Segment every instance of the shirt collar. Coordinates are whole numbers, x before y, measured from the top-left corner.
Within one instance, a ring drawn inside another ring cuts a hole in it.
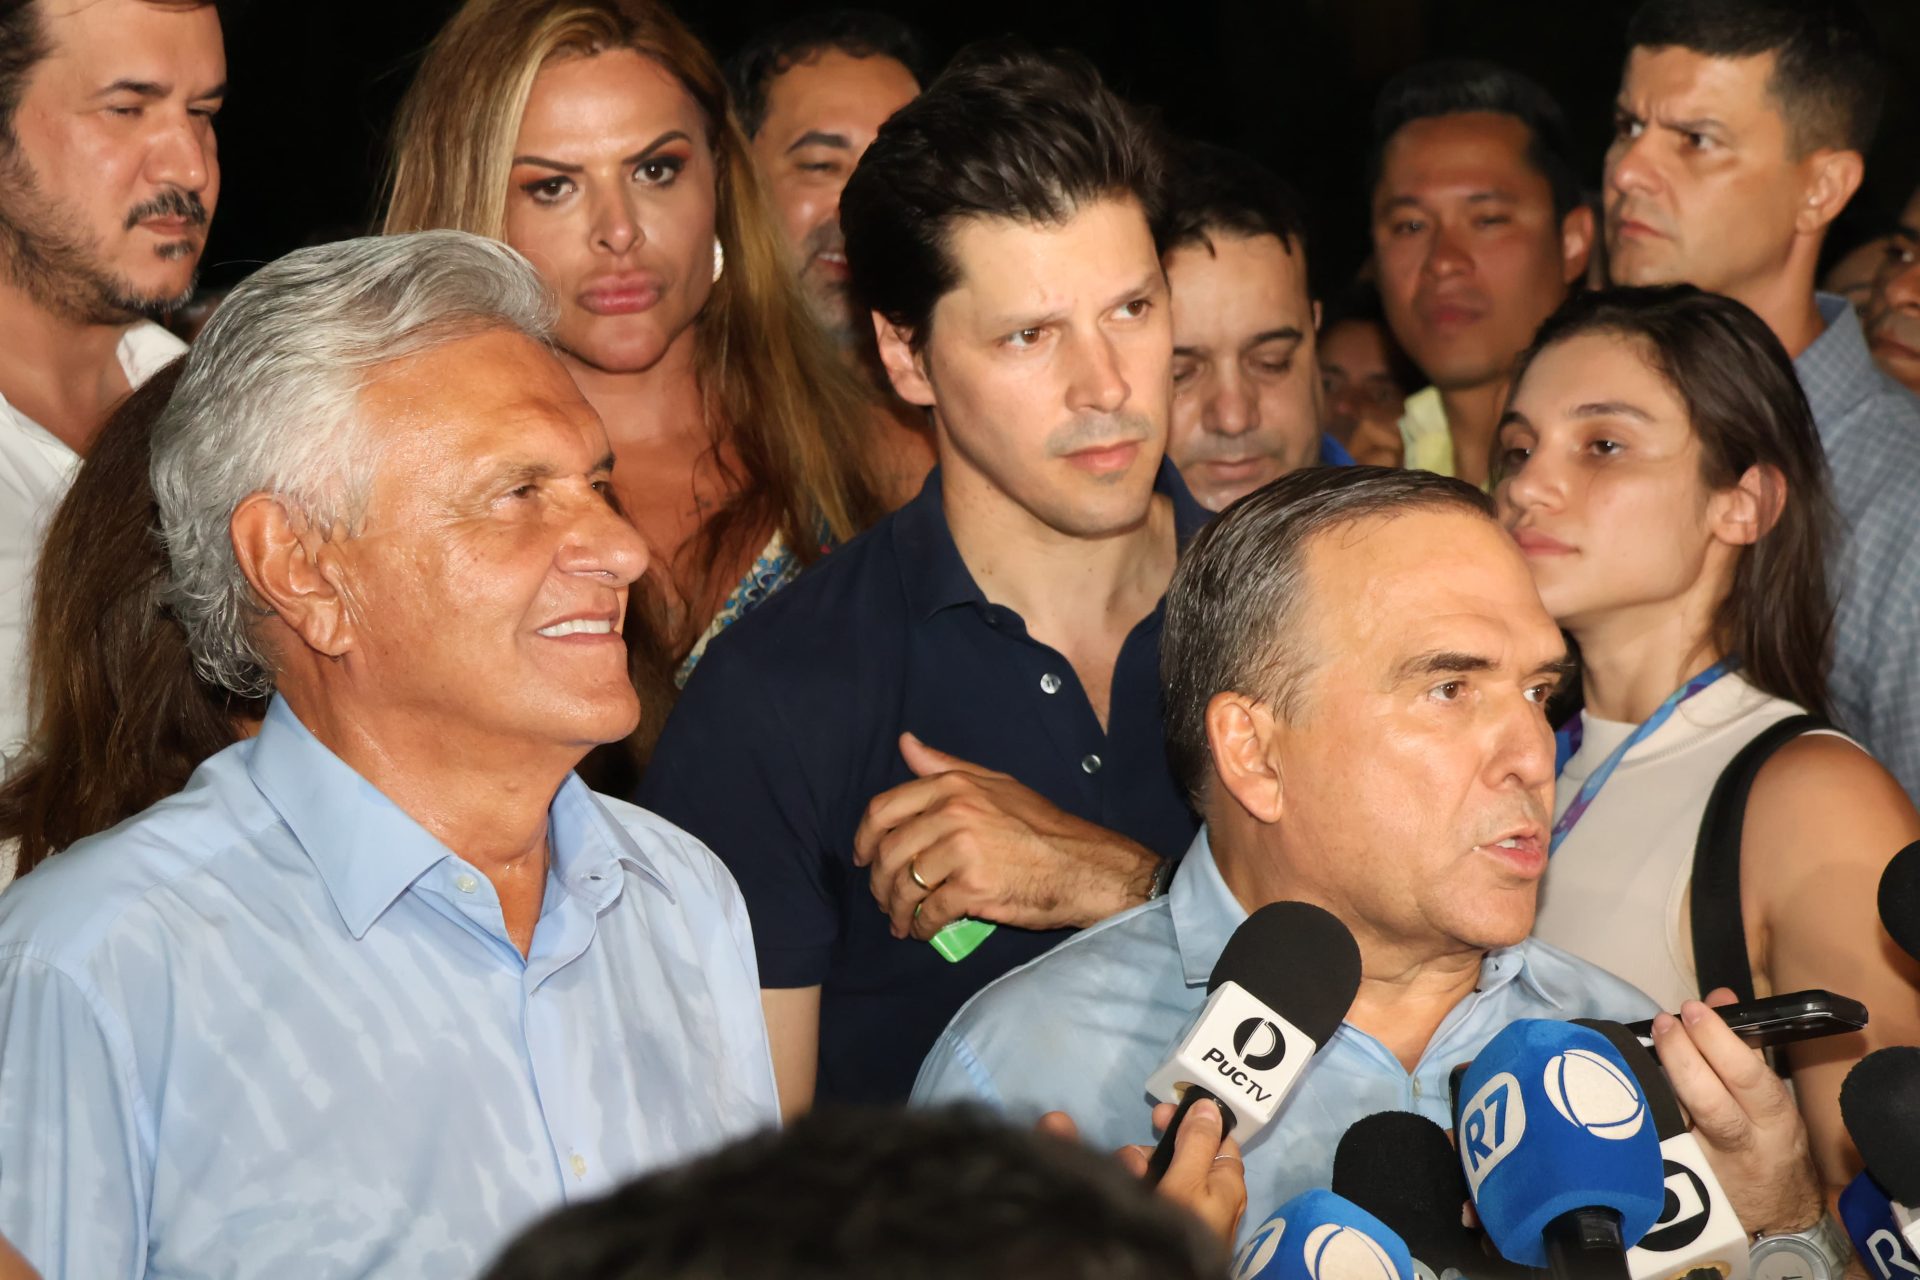
[[[1167,896],[1185,981],[1188,986],[1204,986],[1233,932],[1246,920],[1248,914],[1224,882],[1211,851],[1208,829],[1203,825],[1195,836],[1174,877]]]
[[[1793,362],[1824,443],[1831,450],[1834,430],[1860,402],[1879,389],[1881,378],[1865,339],[1857,313],[1846,299],[1832,294],[1816,293],[1815,302],[1826,328]]]
[[[954,543],[946,518],[940,484],[941,467],[931,469],[918,495],[895,513],[893,530],[907,602],[914,616],[923,620],[944,609],[961,604],[987,604]],[[1194,499],[1174,463],[1163,455],[1155,478],[1154,491],[1172,500],[1177,545],[1183,547],[1213,516]]]
[[[1248,915],[1221,876],[1211,849],[1208,830],[1204,825],[1194,837],[1167,894],[1185,982],[1188,986],[1205,986],[1229,938]],[[1518,979],[1554,1009],[1564,1005],[1543,983],[1530,962],[1531,939],[1491,952],[1483,958],[1478,990],[1483,994],[1497,990]]]
[[[249,774],[313,863],[353,938],[363,938],[376,920],[429,869],[453,853],[315,737],[278,694],[272,700],[248,762]],[[574,774],[558,790],[550,812],[551,874],[570,885],[617,860],[632,866],[672,895],[659,872]]]

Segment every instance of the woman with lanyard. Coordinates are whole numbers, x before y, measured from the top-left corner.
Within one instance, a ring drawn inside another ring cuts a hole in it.
[[[1852,1062],[1879,1045],[1920,1043],[1920,974],[1887,937],[1876,914],[1877,881],[1890,856],[1920,835],[1920,816],[1888,772],[1851,740],[1824,726],[1831,609],[1821,555],[1830,513],[1822,446],[1790,360],[1768,327],[1741,304],[1685,286],[1577,295],[1548,320],[1519,364],[1495,453],[1495,496],[1550,611],[1577,647],[1584,707],[1562,730],[1556,820],[1535,935],[1633,981],[1669,1011],[1721,984],[1747,997],[1823,987],[1866,1003],[1872,1015],[1867,1032],[1795,1045],[1787,1058],[1823,1177],[1838,1187],[1860,1168],[1838,1113],[1838,1088]]]

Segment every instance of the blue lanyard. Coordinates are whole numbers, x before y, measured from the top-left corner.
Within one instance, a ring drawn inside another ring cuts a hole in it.
[[[1738,666],[1733,658],[1717,662],[1688,681],[1665,700],[1647,720],[1638,726],[1589,776],[1551,831],[1550,853],[1556,851],[1592,803],[1623,759],[1633,748],[1660,728],[1681,704],[1713,684]],[[1557,735],[1557,772],[1578,749],[1584,736],[1582,720],[1577,717]]]

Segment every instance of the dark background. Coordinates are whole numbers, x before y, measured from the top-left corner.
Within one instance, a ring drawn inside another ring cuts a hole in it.
[[[1623,31],[1635,0],[1180,0],[1140,6],[1081,0],[879,0],[866,6],[894,13],[921,27],[937,60],[972,39],[1013,32],[1039,45],[1072,47],[1091,57],[1120,91],[1157,111],[1175,131],[1240,147],[1271,164],[1307,195],[1315,230],[1314,272],[1321,291],[1342,282],[1367,253],[1362,178],[1372,97],[1391,74],[1426,57],[1468,55],[1489,58],[1535,76],[1559,97],[1575,131],[1592,184],[1597,185],[1623,53]],[[202,274],[211,287],[225,287],[257,265],[307,241],[364,230],[375,216],[388,122],[421,52],[457,0],[255,0],[226,18],[231,94],[219,124],[224,188]],[[1867,0],[1894,68],[1893,89],[1863,190],[1828,243],[1835,252],[1889,224],[1920,177],[1920,105],[1913,90],[1920,65],[1920,0]],[[685,0],[678,9],[722,59],[755,28],[813,7],[788,0]]]

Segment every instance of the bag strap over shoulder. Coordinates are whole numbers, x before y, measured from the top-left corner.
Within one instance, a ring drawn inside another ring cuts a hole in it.
[[[1822,717],[1799,713],[1768,727],[1737,753],[1718,779],[1708,800],[1696,843],[1691,884],[1690,918],[1695,966],[1701,995],[1721,985],[1730,988],[1743,1003],[1756,999],[1748,955],[1740,888],[1740,857],[1745,813],[1751,788],[1762,767],[1782,745],[1807,733],[1832,727]]]

